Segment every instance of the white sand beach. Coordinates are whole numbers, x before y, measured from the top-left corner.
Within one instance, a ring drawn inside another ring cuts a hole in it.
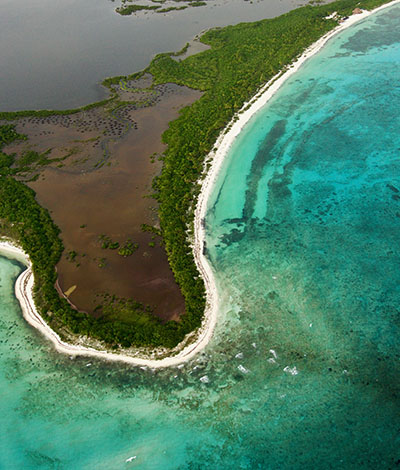
[[[202,182],[202,186],[195,212],[195,234],[193,250],[197,266],[205,282],[207,298],[207,306],[201,328],[193,336],[194,340],[185,347],[185,342],[173,350],[171,356],[162,358],[128,355],[123,351],[113,353],[76,344],[70,344],[62,341],[58,334],[52,330],[38,313],[33,298],[33,275],[29,258],[21,249],[9,241],[0,241],[0,254],[17,259],[27,265],[27,269],[18,277],[15,287],[16,296],[20,302],[24,317],[28,323],[37,329],[52,342],[58,351],[73,356],[88,356],[100,358],[110,361],[122,361],[132,365],[153,368],[176,366],[192,358],[207,345],[211,338],[217,321],[218,313],[218,296],[211,267],[203,254],[203,247],[205,236],[205,230],[202,222],[206,215],[207,203],[222,164],[232,144],[245,125],[254,114],[268,102],[285,81],[299,69],[301,65],[320,50],[329,39],[350,26],[377,11],[399,2],[400,0],[396,0],[374,10],[352,15],[333,30],[321,38],[302,54],[284,73],[280,73],[262,87],[258,93],[247,103],[243,107],[227,127],[228,131],[222,132],[215,145],[217,150],[209,155],[207,161],[211,163],[211,167],[206,177]]]
[[[111,361],[120,361],[137,366],[143,366],[151,368],[155,368],[173,366],[177,365],[193,357],[199,350],[203,348],[208,341],[213,331],[205,320],[197,336],[198,337],[196,341],[186,347],[179,349],[179,345],[174,351],[179,351],[177,354],[173,356],[160,359],[153,359],[149,357],[138,357],[125,354],[123,349],[120,354],[83,346],[78,344],[71,344],[63,341],[57,333],[51,329],[37,311],[33,297],[34,278],[31,267],[31,263],[28,256],[22,249],[12,242],[7,240],[0,240],[0,254],[10,258],[16,259],[26,265],[27,269],[22,272],[15,283],[15,294],[20,304],[23,315],[27,322],[38,330],[48,339],[52,342],[57,351],[64,353],[70,356],[86,356],[99,358]]]
[[[260,90],[249,102],[244,104],[242,108],[227,126],[228,132],[223,131],[215,144],[216,151],[210,154],[207,161],[211,163],[211,167],[202,183],[202,188],[198,200],[195,213],[195,241],[193,249],[197,266],[203,277],[206,286],[207,304],[203,326],[205,330],[203,341],[196,346],[196,352],[203,348],[210,338],[217,321],[218,311],[218,295],[213,278],[212,271],[206,258],[203,254],[203,246],[205,238],[205,230],[202,222],[206,214],[208,201],[225,158],[236,138],[253,115],[266,105],[283,84],[290,77],[311,57],[321,50],[330,39],[347,28],[359,21],[380,10],[398,3],[400,0],[395,0],[372,10],[352,15],[331,31],[322,37],[310,47],[283,73],[279,73],[263,86]]]

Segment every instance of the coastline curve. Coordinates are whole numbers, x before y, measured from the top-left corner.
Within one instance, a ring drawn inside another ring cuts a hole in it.
[[[291,76],[300,68],[302,64],[319,51],[332,37],[361,20],[378,11],[400,2],[400,0],[394,0],[375,9],[352,15],[305,50],[302,55],[283,71],[277,74],[260,89],[252,99],[245,103],[239,112],[233,117],[228,125],[219,136],[214,146],[216,150],[209,153],[204,164],[204,174],[208,162],[211,166],[202,182],[200,191],[195,210],[193,251],[196,264],[204,281],[206,290],[206,308],[201,327],[196,331],[188,335],[183,342],[170,352],[177,354],[157,359],[150,357],[137,357],[125,354],[121,349],[121,354],[70,343],[63,341],[57,333],[51,329],[37,311],[33,297],[33,288],[34,278],[29,257],[22,249],[9,241],[0,240],[0,253],[18,260],[28,267],[20,274],[15,284],[15,294],[20,304],[24,317],[29,324],[38,330],[53,343],[57,351],[73,356],[87,356],[112,361],[124,362],[132,365],[153,368],[159,368],[176,366],[191,359],[207,345],[213,334],[217,322],[218,306],[218,295],[211,266],[203,252],[205,237],[205,228],[203,223],[206,213],[208,200],[224,161],[234,141],[251,117],[263,107],[286,81]],[[186,346],[186,342],[195,335],[195,340]]]

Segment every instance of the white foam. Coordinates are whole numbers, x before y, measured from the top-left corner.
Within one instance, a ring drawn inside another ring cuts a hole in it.
[[[276,360],[277,358],[277,354],[275,350],[274,349],[270,349],[269,351],[273,356]]]
[[[244,366],[240,364],[237,368],[238,368],[238,370],[245,374],[249,373],[249,370],[244,367]]]
[[[283,368],[284,372],[290,373],[292,375],[298,375],[299,371],[297,370],[296,366],[295,366],[291,368],[288,366],[287,365],[284,369]]]

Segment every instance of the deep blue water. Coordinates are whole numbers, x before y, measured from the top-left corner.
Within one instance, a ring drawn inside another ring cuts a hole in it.
[[[153,371],[60,355],[23,321],[12,293],[13,280],[22,267],[3,258],[0,267],[0,430],[0,468],[9,469],[332,469],[397,469],[400,465],[399,373],[400,237],[400,7],[393,7],[340,34],[303,67],[251,121],[236,140],[211,197],[206,221],[208,254],[214,269],[222,302],[216,334],[204,352],[181,368]],[[207,375],[208,384],[199,380]]]

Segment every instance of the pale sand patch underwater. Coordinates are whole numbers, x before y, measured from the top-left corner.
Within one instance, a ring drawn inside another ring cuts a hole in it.
[[[217,140],[215,146],[217,150],[210,153],[205,163],[212,162],[211,167],[206,177],[202,182],[202,186],[195,212],[195,233],[193,245],[193,250],[197,266],[205,282],[207,299],[207,305],[202,326],[196,332],[189,334],[181,344],[169,352],[170,356],[157,359],[157,355],[165,357],[166,351],[159,351],[150,357],[145,355],[139,358],[140,351],[134,351],[129,356],[125,350],[120,354],[85,346],[78,344],[70,344],[61,340],[60,336],[51,329],[39,314],[35,306],[33,298],[33,275],[29,258],[20,248],[7,241],[0,241],[0,254],[15,258],[27,265],[27,269],[18,277],[15,287],[16,296],[20,303],[25,319],[53,343],[57,351],[73,356],[90,356],[113,361],[120,361],[134,365],[153,368],[175,366],[190,359],[206,346],[211,338],[216,324],[218,311],[218,295],[211,267],[203,253],[203,248],[205,237],[203,222],[206,213],[208,200],[223,162],[235,139],[252,116],[264,106],[290,76],[294,74],[306,60],[315,54],[334,36],[355,23],[380,10],[398,3],[400,0],[396,0],[370,11],[364,11],[360,14],[353,15],[320,39],[304,52],[284,73],[280,72],[265,85],[260,90],[250,101],[243,106]],[[187,345],[188,340],[193,340],[191,343]]]
[[[207,331],[204,335],[207,339],[204,345],[208,343],[216,324],[218,311],[218,294],[211,267],[203,253],[205,234],[204,220],[207,212],[207,203],[212,192],[223,163],[234,141],[248,122],[274,95],[286,81],[290,77],[310,58],[322,49],[325,44],[334,36],[361,20],[387,7],[392,6],[400,1],[396,0],[372,10],[352,15],[309,47],[298,59],[289,66],[285,72],[280,72],[267,82],[251,100],[243,105],[241,109],[232,119],[225,130],[221,133],[214,146],[216,150],[211,152],[204,164],[211,163],[211,166],[205,178],[201,182],[201,188],[195,212],[195,237],[193,247],[194,254],[197,266],[204,280],[206,286],[207,304],[204,319],[203,326]],[[199,344],[196,353],[204,346]]]

